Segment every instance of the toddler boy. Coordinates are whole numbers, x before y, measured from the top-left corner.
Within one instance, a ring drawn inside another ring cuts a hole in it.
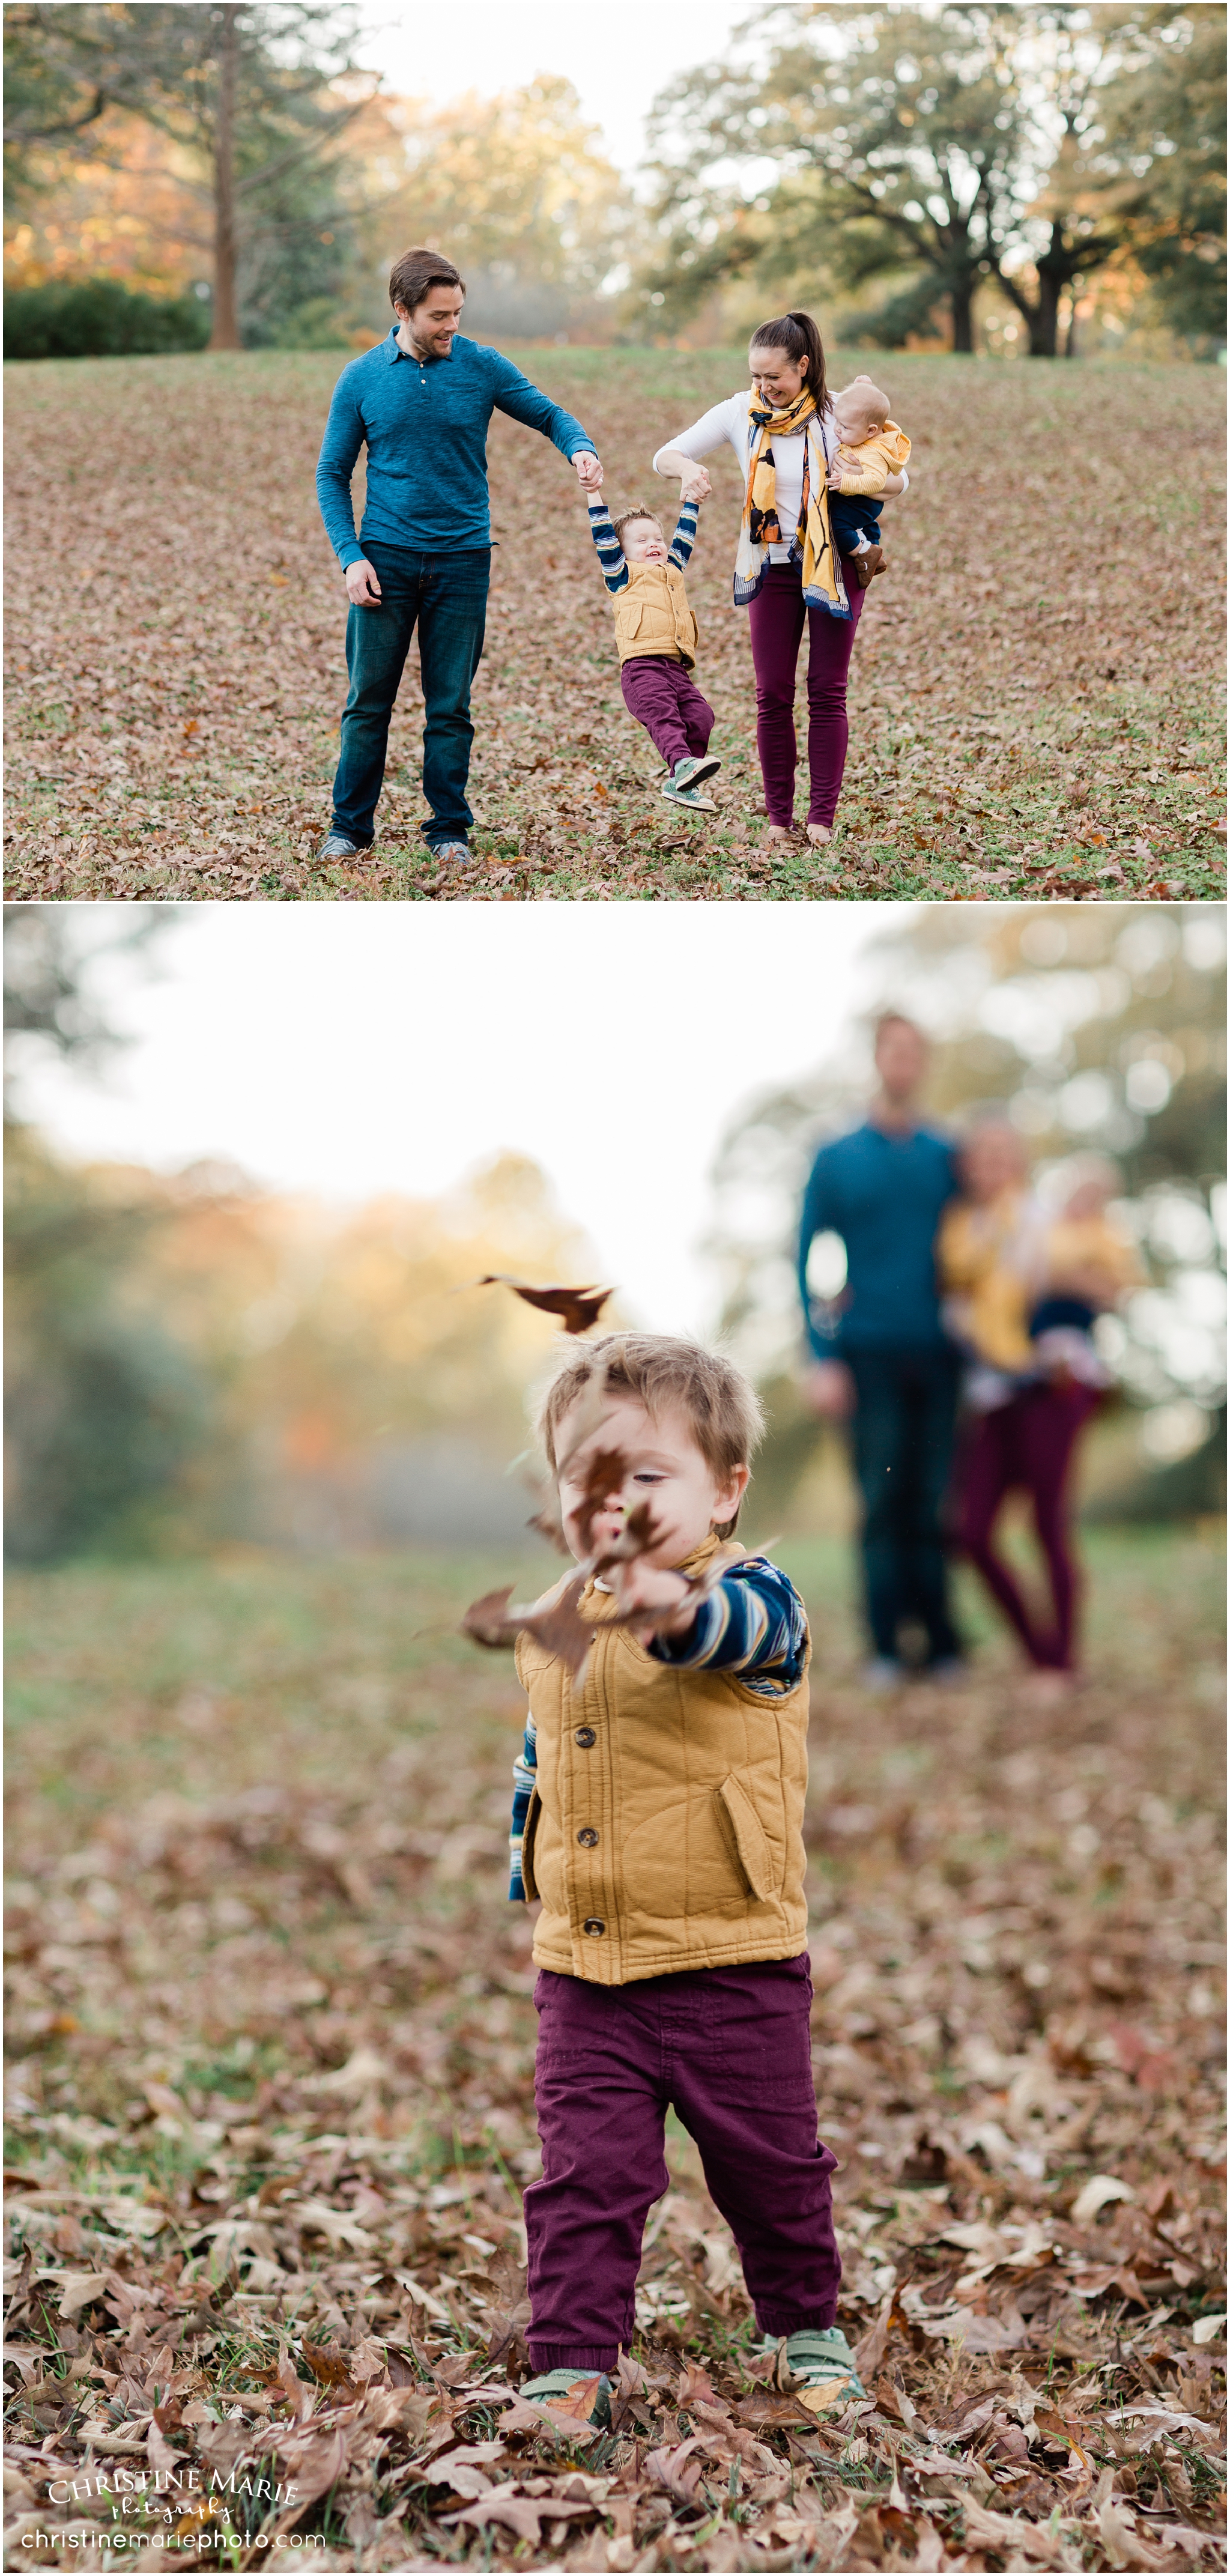
[[[863,589],[885,566],[879,539],[881,499],[889,475],[904,471],[912,447],[909,438],[889,416],[889,398],[864,374],[833,396],[832,415],[841,443],[828,477],[830,529],[835,547],[842,557],[858,559],[855,575]]]
[[[542,1899],[534,1940],[539,2031],[535,2086],[544,2173],[526,2192],[532,2379],[522,2394],[548,2398],[598,2373],[592,2420],[606,2420],[609,2374],[633,2336],[635,2287],[647,2210],[668,2186],[663,2123],[671,2103],[697,2143],[710,2192],[732,2229],[775,2375],[811,2412],[839,2414],[862,2393],[849,2347],[834,2323],[840,2279],[829,2182],[836,2158],[819,2142],[810,2056],[804,1841],[809,1642],[804,1608],[787,1577],[761,1555],[728,1564],[719,1551],[736,1522],[762,1420],[752,1388],[724,1358],[682,1340],[626,1333],[570,1354],[546,1396],[541,1427],[568,1543],[588,1576],[578,1607],[594,1636],[581,1674],[523,1629],[516,1664],[531,1705],[514,1809],[513,1895]]]
[[[718,771],[721,761],[707,752],[715,714],[691,678],[699,632],[682,577],[697,534],[697,504],[712,487],[703,468],[681,488],[681,509],[669,548],[658,517],[638,505],[613,522],[599,492],[588,494],[590,527],[614,610],[624,703],[667,761],[668,775],[660,791],[672,802],[691,810],[715,810],[714,800],[699,793],[702,783]]]

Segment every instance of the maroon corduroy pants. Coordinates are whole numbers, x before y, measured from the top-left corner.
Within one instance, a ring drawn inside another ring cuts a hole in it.
[[[1067,1493],[1070,1467],[1078,1437],[1100,1402],[1098,1391],[1073,1381],[1029,1388],[1008,1403],[977,1418],[958,1470],[958,1539],[1017,1634],[1035,1667],[1070,1671],[1074,1663],[1080,1576],[1071,1549]],[[1054,1617],[1049,1625],[1040,1624],[1031,1612],[1009,1563],[993,1546],[994,1526],[1009,1491],[1022,1488],[1030,1497],[1036,1533],[1050,1585]]]
[[[769,564],[760,590],[748,609],[757,701],[757,741],[769,823],[789,828],[792,824],[797,750],[794,717],[797,664],[805,619],[809,629],[807,684],[808,707],[809,823],[831,826],[836,816],[848,745],[846,687],[852,649],[865,595],[851,574],[846,582],[851,617],[842,620],[819,608],[805,608],[800,563]]]
[[[681,662],[667,655],[647,655],[626,660],[621,667],[621,689],[627,709],[647,732],[671,770],[684,758],[705,755],[715,719],[713,711]]]
[[[534,1995],[540,2019],[535,2088],[544,2173],[524,2195],[532,2319],[527,2343],[535,2372],[562,2366],[610,2370],[633,2336],[635,2288],[647,2211],[669,2186],[663,2144],[666,2110],[672,2105],[700,2151],[709,2192],[732,2229],[761,2331],[772,2336],[834,2324],[841,2271],[834,2233],[830,2181],[837,2160],[818,2139],[809,2032],[811,1988],[808,1957],[678,1973],[611,1988],[543,1970]]]

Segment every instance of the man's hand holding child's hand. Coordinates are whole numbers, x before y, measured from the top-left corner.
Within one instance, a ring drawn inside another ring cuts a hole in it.
[[[603,471],[599,458],[592,450],[584,450],[577,453],[573,460],[582,490],[598,490],[603,481]]]

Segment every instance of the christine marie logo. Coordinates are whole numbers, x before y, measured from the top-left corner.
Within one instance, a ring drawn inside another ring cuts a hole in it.
[[[269,2515],[297,2505],[296,2482],[213,2471],[206,2487],[197,2468],[153,2472],[119,2467],[54,2482],[48,2489],[49,2502],[58,2506],[93,2503],[109,2507],[113,2528],[89,2527],[56,2532],[26,2531],[20,2545],[28,2550],[39,2546],[102,2547],[118,2551],[154,2548],[201,2554],[215,2548],[232,2549],[238,2541],[248,2548],[310,2549],[324,2546],[324,2535],[281,2531],[240,2534],[231,2522],[230,2497],[246,2496],[258,2511],[263,2502]]]

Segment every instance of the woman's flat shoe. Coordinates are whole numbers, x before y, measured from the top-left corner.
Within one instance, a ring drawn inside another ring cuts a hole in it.
[[[808,823],[807,828],[808,841],[814,846],[820,846],[830,843],[833,837],[831,828],[821,825]]]

